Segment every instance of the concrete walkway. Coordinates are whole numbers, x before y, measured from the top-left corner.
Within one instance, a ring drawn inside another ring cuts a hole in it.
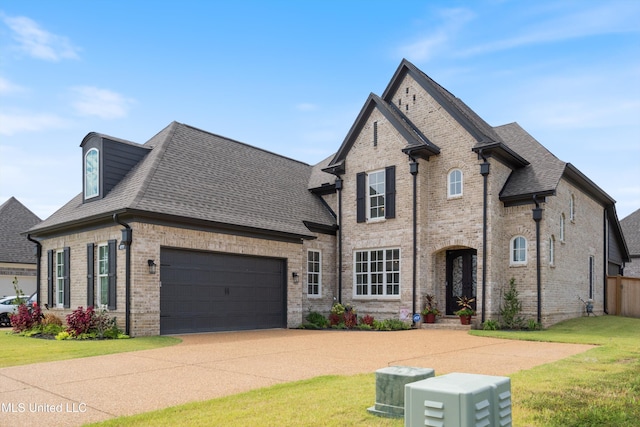
[[[434,368],[437,375],[454,372],[506,375],[583,352],[593,346],[515,341],[470,336],[465,331],[419,330],[392,332],[267,330],[261,331],[204,334],[180,336],[184,341],[179,345],[157,349],[14,367],[0,369],[0,426],[74,426],[124,415],[140,413],[194,401],[206,400],[276,384],[330,374],[347,375],[361,373],[372,373],[379,368],[396,365]],[[375,402],[375,390],[371,389],[371,404]]]

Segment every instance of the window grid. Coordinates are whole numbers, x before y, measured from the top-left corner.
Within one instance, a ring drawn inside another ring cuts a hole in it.
[[[308,250],[307,272],[307,276],[308,294],[316,296],[320,295],[321,277],[321,255],[319,251]]]
[[[108,305],[108,300],[109,278],[108,274],[109,270],[109,254],[108,247],[105,243],[104,245],[98,245],[98,304],[100,307]]]
[[[368,174],[369,188],[369,218],[372,219],[385,218],[385,170]]]
[[[400,294],[400,249],[383,249],[382,250],[358,251],[355,254],[355,296],[378,296],[382,297],[395,296]]]
[[[458,196],[462,195],[462,171],[458,169],[454,169],[449,173],[448,186],[448,196],[451,197]]]
[[[64,255],[64,251],[56,251],[56,293],[57,297],[56,304],[59,308],[64,306],[64,278],[65,274]]]
[[[99,153],[97,149],[93,148],[85,154],[85,199],[95,197],[99,195]]]
[[[513,264],[522,264],[526,263],[526,240],[523,236],[519,236],[512,239],[511,262]]]

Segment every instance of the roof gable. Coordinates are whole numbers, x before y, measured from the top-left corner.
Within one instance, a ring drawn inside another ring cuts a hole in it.
[[[0,242],[0,262],[19,263],[35,264],[34,244],[27,239],[22,233],[41,221],[39,217],[34,214],[13,196],[0,206]]]
[[[365,103],[343,142],[336,154],[327,167],[323,169],[326,172],[340,174],[344,172],[344,162],[348,153],[355,142],[359,134],[366,123],[373,110],[378,109],[381,113],[403,137],[407,142],[407,146],[402,150],[410,152],[418,152],[425,157],[438,154],[441,150],[418,130],[405,116],[400,113],[394,105],[385,101],[377,95],[371,93]]]
[[[632,256],[640,256],[640,208],[620,221],[621,228],[626,242],[628,246],[629,252]]]

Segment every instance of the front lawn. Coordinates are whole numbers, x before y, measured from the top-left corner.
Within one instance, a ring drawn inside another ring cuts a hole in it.
[[[569,358],[511,375],[513,426],[611,426],[628,427],[637,426],[640,418],[640,320],[611,316],[601,316],[596,318],[581,318],[562,323],[544,331],[530,332],[474,331],[475,335],[531,340],[593,344],[599,347]],[[129,417],[123,417],[96,424],[100,426],[219,426],[264,425],[293,426],[403,426],[403,420],[391,420],[372,416],[365,410],[375,402],[375,374],[351,376],[328,376],[284,384],[208,401],[187,404]]]
[[[0,333],[0,346],[2,357],[0,357],[0,368],[4,367],[68,359],[95,356],[123,352],[142,350],[174,345],[182,341],[177,338],[162,336],[142,337],[127,339],[93,340],[68,340],[60,341],[26,337],[13,334],[10,328],[1,328]]]

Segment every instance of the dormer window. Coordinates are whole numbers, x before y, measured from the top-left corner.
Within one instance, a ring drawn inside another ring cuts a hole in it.
[[[99,151],[95,148],[88,150],[85,156],[84,169],[84,177],[85,181],[84,198],[87,199],[99,196]]]

